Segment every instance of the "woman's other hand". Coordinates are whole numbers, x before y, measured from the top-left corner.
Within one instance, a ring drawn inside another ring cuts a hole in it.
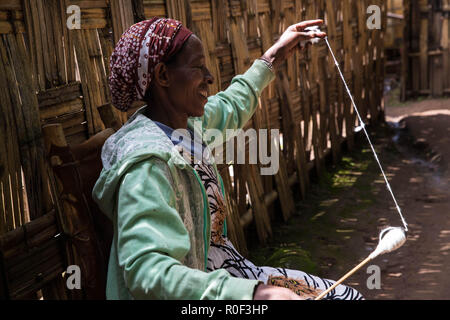
[[[268,285],[263,284],[259,284],[256,289],[254,296],[254,300],[304,300],[304,299],[290,290],[286,288]]]
[[[318,38],[322,38],[326,37],[326,33],[321,31],[309,32],[305,32],[304,30],[309,27],[316,26],[320,26],[323,24],[323,20],[310,20],[301,22],[290,26],[286,30],[279,39],[272,47],[267,50],[261,58],[271,63],[275,69],[279,66],[294,53],[295,50],[300,48],[299,43],[303,41],[318,37]]]

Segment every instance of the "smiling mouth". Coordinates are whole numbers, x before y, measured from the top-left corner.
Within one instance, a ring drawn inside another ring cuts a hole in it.
[[[208,98],[208,94],[207,90],[203,90],[198,93],[204,98],[207,99]]]
[[[201,90],[199,93],[202,98],[206,100],[208,100],[208,91],[206,90]]]

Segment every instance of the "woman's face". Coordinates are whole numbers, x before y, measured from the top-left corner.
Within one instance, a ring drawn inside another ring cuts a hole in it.
[[[205,57],[202,42],[193,34],[186,42],[181,51],[175,56],[174,61],[169,63],[168,66],[170,77],[169,98],[178,111],[186,113],[190,117],[199,117],[203,115],[204,111],[204,107],[207,101],[208,93],[208,86],[215,81],[205,64]]]

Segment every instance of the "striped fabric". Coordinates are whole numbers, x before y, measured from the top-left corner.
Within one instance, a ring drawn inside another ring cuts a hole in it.
[[[334,281],[325,279],[297,270],[264,266],[256,266],[238,252],[230,241],[223,233],[223,227],[226,215],[226,208],[224,199],[220,189],[218,179],[212,165],[201,162],[196,164],[194,160],[200,157],[194,157],[194,153],[193,144],[182,141],[172,139],[172,129],[158,122],[155,122],[166,134],[172,141],[175,145],[179,144],[183,147],[181,152],[189,154],[191,159],[191,163],[201,179],[203,183],[208,196],[210,213],[211,213],[211,238],[210,249],[208,253],[208,261],[207,270],[211,272],[218,269],[225,269],[234,277],[259,280],[267,284],[290,288],[294,292],[300,295],[306,299],[313,299],[322,292],[333,285]],[[343,285],[339,285],[324,297],[324,300],[360,300],[364,298],[358,291],[350,287]],[[207,148],[204,144],[200,150]]]
[[[234,247],[228,238],[222,235],[224,214],[222,212],[226,209],[220,208],[220,204],[224,202],[221,193],[216,191],[219,188],[217,179],[210,165],[198,164],[194,167],[202,179],[209,198],[209,204],[211,215],[211,240],[210,249],[208,253],[208,271],[213,271],[219,269],[225,269],[232,275],[236,277],[259,280],[267,284],[290,288],[294,292],[300,295],[306,299],[313,299],[323,291],[332,286],[335,282],[330,280],[311,275],[302,271],[283,268],[278,268],[263,266],[264,267],[256,266],[250,261],[242,256]],[[339,285],[324,297],[324,300],[359,300],[363,299],[362,295],[353,288],[343,285]],[[220,241],[217,240],[217,234],[221,237]],[[220,229],[214,229],[215,226]]]

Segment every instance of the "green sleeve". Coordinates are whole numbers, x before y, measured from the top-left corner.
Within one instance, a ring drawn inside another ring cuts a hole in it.
[[[117,235],[118,264],[122,269],[127,288],[135,299],[232,299],[236,300],[251,299],[257,281],[237,278],[232,277],[226,270],[218,270],[210,273],[186,267],[180,262],[189,251],[190,246],[189,235],[175,207],[175,193],[166,173],[168,169],[164,168],[165,164],[161,164],[147,160],[135,165],[125,174],[118,192]]]
[[[211,129],[218,129],[223,135],[227,129],[240,129],[244,127],[246,123],[250,120],[255,111],[258,104],[258,100],[265,87],[275,78],[275,74],[260,60],[255,60],[252,66],[242,75],[238,75],[233,78],[230,85],[227,89],[209,97],[207,102],[202,120],[202,127],[204,130]],[[192,118],[192,122],[199,118]]]

